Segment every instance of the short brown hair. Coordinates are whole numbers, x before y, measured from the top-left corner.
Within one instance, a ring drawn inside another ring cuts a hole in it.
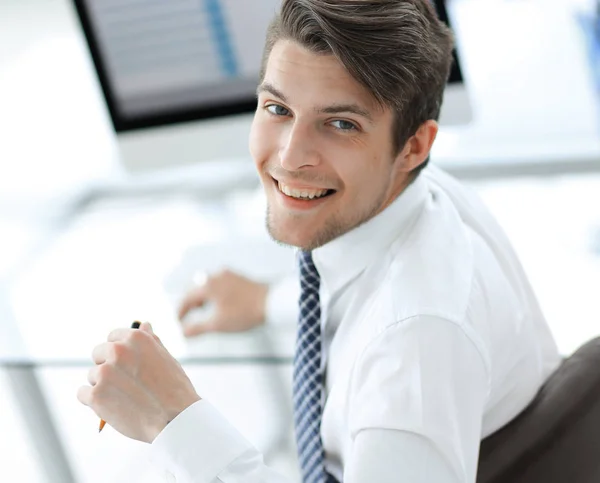
[[[342,63],[350,74],[369,91],[380,104],[390,107],[395,114],[393,140],[395,153],[399,152],[411,136],[415,134],[421,124],[430,119],[438,120],[443,97],[444,88],[449,75],[452,60],[453,38],[451,32],[439,19],[433,6],[429,0],[283,0],[280,10],[270,25],[267,34],[260,77],[264,77],[267,61],[273,47],[278,40],[293,40],[316,54],[333,55]],[[417,170],[423,169],[425,162]]]

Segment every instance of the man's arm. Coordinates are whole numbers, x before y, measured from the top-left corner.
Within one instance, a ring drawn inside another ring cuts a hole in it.
[[[465,483],[454,471],[432,442],[419,434],[382,429],[371,429],[360,432],[353,441],[352,456],[344,472],[344,483],[364,483],[372,481],[379,483]]]
[[[344,468],[344,483],[363,483],[369,474],[378,476],[371,481],[419,483],[475,483],[484,407],[489,393],[488,364],[484,345],[468,327],[433,316],[419,316],[398,323],[386,329],[368,345],[357,361],[350,390],[349,427],[352,437],[352,448]]]

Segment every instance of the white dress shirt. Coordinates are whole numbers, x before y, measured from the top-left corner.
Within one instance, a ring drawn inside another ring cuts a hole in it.
[[[475,483],[480,440],[507,424],[531,402],[541,385],[559,364],[559,353],[525,275],[505,235],[475,194],[435,167],[428,167],[387,209],[363,225],[313,251],[313,259],[320,274],[323,334],[322,359],[326,372],[325,402],[321,430],[328,471],[343,483]],[[153,460],[175,476],[177,483],[283,483],[288,481],[265,465],[260,454],[204,399],[188,408],[169,424],[152,444]],[[270,295],[289,293],[289,282],[283,282],[287,288],[276,287]],[[297,287],[286,308],[289,314],[297,302]]]

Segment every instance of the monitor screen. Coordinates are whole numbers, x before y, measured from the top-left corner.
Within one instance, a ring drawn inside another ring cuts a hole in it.
[[[254,111],[256,104],[255,94],[266,30],[279,5],[281,0],[75,0],[75,4],[91,53],[115,130],[119,132]],[[456,56],[449,82],[454,83],[463,82]],[[441,19],[448,23],[448,17],[443,0],[434,0]]]

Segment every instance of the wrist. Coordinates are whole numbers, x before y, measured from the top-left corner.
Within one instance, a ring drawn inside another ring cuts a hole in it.
[[[261,324],[265,322],[267,314],[266,315],[267,298],[269,289],[269,285],[265,283],[261,283],[257,285],[254,310],[254,318],[257,324]]]
[[[162,414],[154,428],[150,429],[148,441],[151,444],[161,432],[162,433],[167,426],[184,411],[194,404],[202,399],[200,396],[195,393],[192,396],[191,394],[184,399],[180,399],[178,404],[163,409]]]

